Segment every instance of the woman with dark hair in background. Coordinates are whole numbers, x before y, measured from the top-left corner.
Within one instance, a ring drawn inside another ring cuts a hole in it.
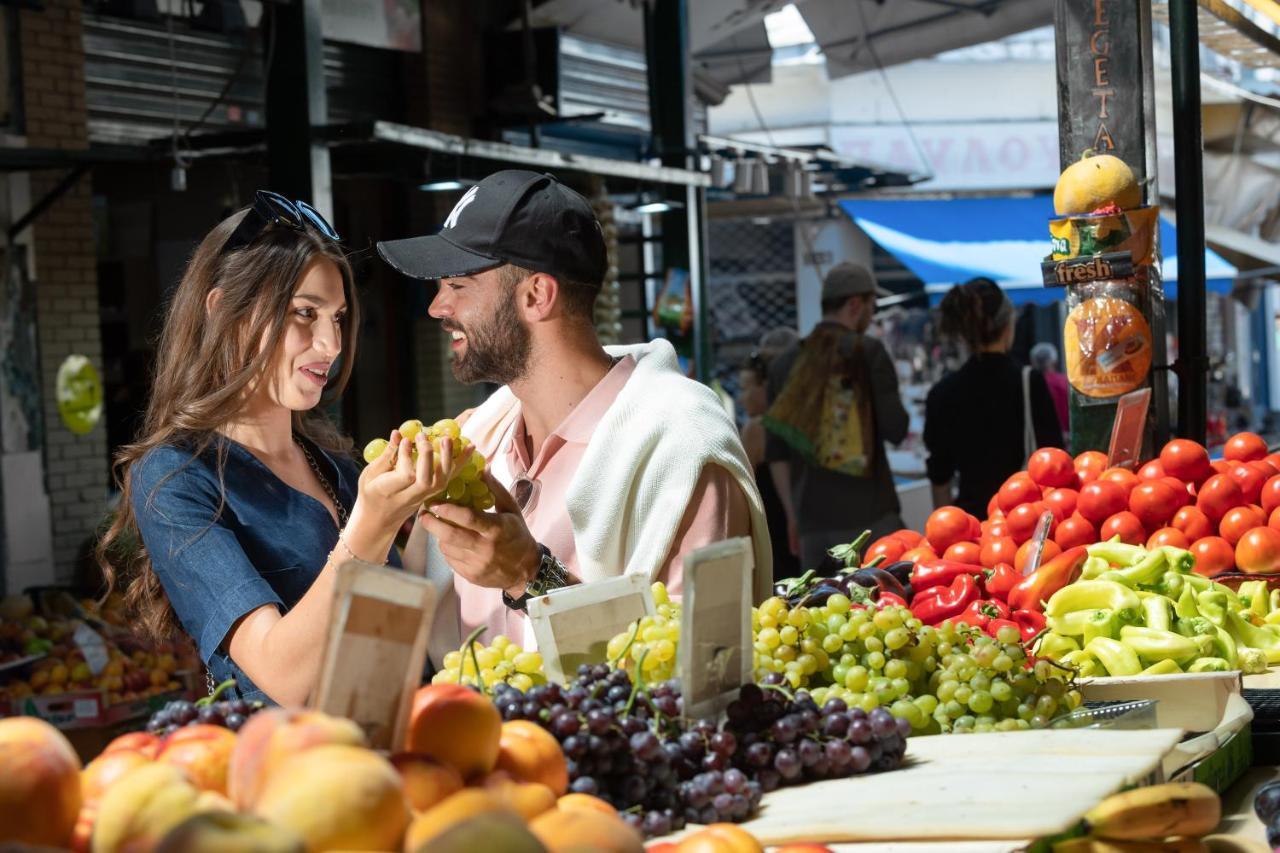
[[[762,419],[768,408],[767,382],[768,378],[768,366],[773,357],[784,351],[799,340],[799,334],[790,328],[778,328],[767,333],[761,338],[759,351],[751,354],[740,373],[740,401],[747,418],[740,430],[742,441],[750,460],[761,496],[769,530],[774,560],[774,578],[794,577],[800,573],[800,562],[790,549],[786,512],[773,481],[772,473],[765,459],[765,446],[766,434]]]
[[[958,370],[942,378],[927,395],[924,440],[929,453],[927,466],[935,506],[954,504],[979,517],[985,517],[987,502],[1009,476],[1021,469],[1036,447],[1062,447],[1062,430],[1048,389],[1041,374],[1021,365],[1009,355],[1014,335],[1015,309],[1005,293],[989,278],[977,278],[952,288],[940,304],[940,332],[963,343],[971,355]],[[953,482],[959,480],[953,497]]]

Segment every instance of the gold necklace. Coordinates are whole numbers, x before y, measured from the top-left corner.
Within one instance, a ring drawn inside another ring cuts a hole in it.
[[[301,449],[310,467],[322,486],[323,490],[332,502],[339,520],[338,526],[339,532],[346,527],[348,519],[347,512],[327,479],[322,473],[316,461],[305,444],[299,436],[295,435],[292,437]]]

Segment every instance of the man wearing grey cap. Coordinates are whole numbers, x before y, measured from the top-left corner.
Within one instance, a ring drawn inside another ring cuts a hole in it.
[[[865,334],[871,324],[879,290],[870,269],[848,262],[833,267],[822,281],[822,319],[808,337],[778,357],[770,367],[766,454],[787,515],[791,546],[805,568],[818,567],[829,547],[851,541],[868,528],[876,538],[902,526],[900,507],[883,442],[900,443],[906,436],[910,420],[900,398],[895,368],[882,342]]]

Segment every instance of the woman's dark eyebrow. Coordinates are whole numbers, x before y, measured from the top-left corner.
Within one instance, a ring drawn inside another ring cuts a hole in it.
[[[321,306],[326,305],[326,300],[322,297],[317,295],[306,293],[295,293],[292,298],[308,301],[314,305]],[[337,310],[345,310],[347,306],[344,302]]]

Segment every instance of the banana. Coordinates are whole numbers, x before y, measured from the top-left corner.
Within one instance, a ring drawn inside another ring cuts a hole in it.
[[[1213,831],[1221,818],[1221,805],[1217,793],[1203,784],[1179,782],[1137,788],[1111,796],[1085,815],[1085,819],[1093,834],[1098,837],[1125,840],[1155,839],[1177,836],[1201,837]]]
[[[1053,853],[1205,853],[1209,849],[1200,839],[1183,837],[1160,840],[1118,840],[1087,836],[1053,844]]]

